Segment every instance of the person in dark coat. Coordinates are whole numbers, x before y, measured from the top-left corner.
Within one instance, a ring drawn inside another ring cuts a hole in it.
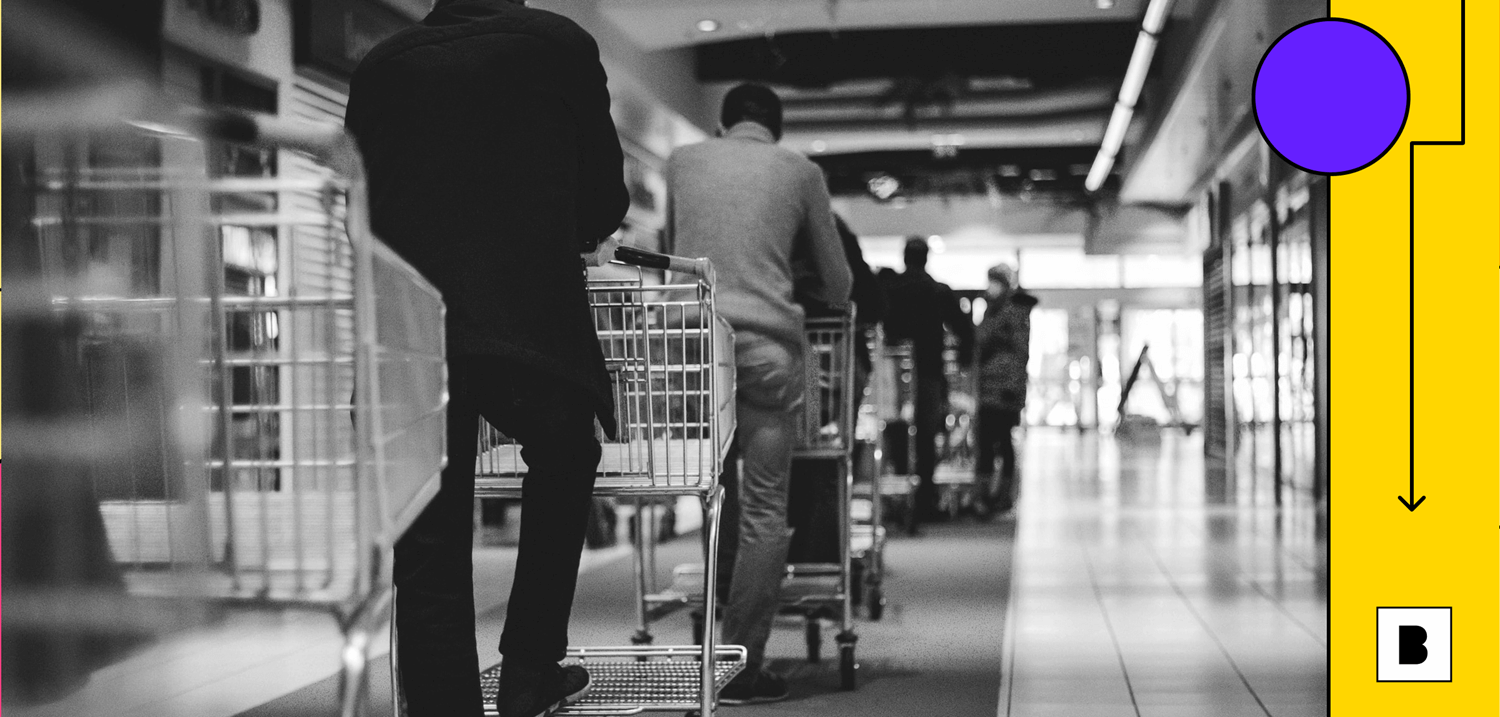
[[[887,304],[884,288],[864,258],[858,237],[841,216],[834,214],[835,226],[853,276],[853,285],[851,300],[856,307],[856,321],[863,326],[871,326],[881,321],[885,316]],[[805,308],[807,318],[841,316],[843,311],[809,296],[805,286],[812,278],[814,272],[803,256],[794,256],[798,281],[795,299]],[[870,357],[865,349],[862,361],[868,369]],[[868,348],[861,344],[856,350]]]
[[[1026,400],[1030,338],[1030,312],[1039,300],[1019,288],[1015,271],[1007,265],[998,265],[990,269],[985,316],[975,331],[979,390],[978,451],[976,473],[980,485],[987,487],[986,496],[990,507],[1003,512],[1012,508],[1016,495],[1016,458],[1012,429],[1019,426]],[[998,476],[993,472],[996,455],[1002,462]]]
[[[948,390],[943,357],[947,332],[951,331],[958,340],[959,363],[969,364],[973,337],[973,325],[950,287],[933,279],[926,270],[929,247],[925,239],[913,237],[907,241],[904,251],[906,271],[890,280],[886,290],[889,306],[885,324],[889,342],[911,341],[916,384],[914,400],[915,446],[915,471],[919,479],[916,497],[917,516],[932,519],[938,517],[938,493],[934,480],[936,465],[936,438],[944,423]]]
[[[435,284],[446,302],[449,374],[448,457],[440,492],[396,546],[397,626],[402,683],[411,716],[478,717],[482,714],[472,590],[472,525],[476,436],[479,416],[521,443],[530,472],[525,479],[518,561],[500,648],[504,661],[497,709],[505,717],[532,717],[585,692],[589,675],[581,667],[560,668],[568,642],[567,631],[600,447],[595,432],[596,417],[608,434],[614,431],[612,392],[590,315],[581,254],[618,229],[628,207],[620,143],[609,112],[610,100],[596,42],[570,19],[507,0],[439,0],[423,22],[382,42],[364,58],[352,78],[346,123],[367,160],[373,231]]]
[[[789,502],[789,521],[794,529],[788,562],[837,562],[840,558],[838,511],[838,465],[826,459],[793,460]],[[865,341],[866,330],[883,319],[886,311],[885,291],[865,260],[857,236],[840,215],[834,214],[835,225],[853,276],[851,300],[856,308],[856,326],[854,394],[856,398],[856,409],[872,368],[869,347]],[[844,311],[810,298],[800,291],[795,295],[805,309],[808,318],[842,316]],[[832,416],[824,415],[823,422],[828,422]],[[849,425],[852,430],[855,420],[852,416]],[[824,406],[825,415],[833,407]]]

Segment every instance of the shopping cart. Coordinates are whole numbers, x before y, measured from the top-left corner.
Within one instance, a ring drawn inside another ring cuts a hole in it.
[[[871,522],[882,526],[887,502],[898,507],[897,514],[908,533],[915,534],[917,530],[915,496],[918,479],[915,473],[915,363],[910,341],[888,345],[878,331],[872,342],[875,356],[870,384],[868,401],[877,424],[880,444],[875,453],[875,483],[879,488],[870,492],[879,496],[880,517]]]
[[[878,323],[865,330],[859,338],[872,358],[870,374],[858,396],[852,465],[853,469],[849,518],[853,600],[865,610],[865,615],[872,621],[882,620],[886,603],[884,595],[884,554],[886,542],[885,514],[886,488],[891,488],[896,495],[910,492],[914,484],[909,480],[887,479],[881,469],[885,454],[881,447],[886,418],[893,413],[881,407],[894,404],[896,373],[890,369],[891,362],[884,358],[884,333]]]
[[[444,307],[438,292],[369,232],[362,162],[352,142],[339,128],[254,117],[172,113],[73,131],[41,129],[18,137],[7,124],[7,151],[25,151],[24,176],[8,175],[6,208],[26,213],[18,224],[8,211],[5,242],[12,281],[6,323],[53,337],[57,362],[25,366],[27,381],[64,381],[50,410],[28,403],[8,415],[13,460],[49,471],[19,472],[6,489],[8,503],[18,482],[50,481],[31,490],[70,491],[89,500],[102,528],[101,552],[117,564],[124,590],[80,593],[6,584],[6,625],[42,630],[86,624],[151,633],[179,627],[209,606],[304,607],[334,612],[342,632],[340,710],[345,717],[367,711],[370,644],[390,599],[392,544],[436,492],[445,453]],[[207,157],[240,151],[277,153],[305,170],[301,179],[209,177]],[[20,353],[46,349],[27,343]]]
[[[793,491],[811,500],[831,502],[836,518],[835,548],[818,551],[814,535],[807,557],[837,557],[835,562],[789,562],[781,593],[782,611],[803,615],[809,662],[821,661],[822,619],[829,616],[839,621],[840,629],[835,639],[839,646],[841,687],[855,689],[856,675],[854,615],[855,571],[853,560],[855,533],[851,512],[856,410],[855,343],[859,338],[855,330],[855,317],[852,305],[842,316],[808,319],[805,324],[807,377],[804,408],[798,417],[798,441],[793,460],[806,470],[794,470],[794,477],[814,482],[823,476],[833,480],[833,496],[821,495],[814,485],[809,491]]]
[[[938,510],[955,519],[966,511],[985,516],[984,489],[975,471],[977,443],[978,396],[977,375],[964,369],[959,362],[956,337],[948,333],[943,357],[943,370],[947,387],[943,424],[937,437],[937,464],[934,470],[934,484],[938,491]]]
[[[803,616],[810,662],[821,660],[822,620],[829,617],[839,620],[840,673],[843,689],[854,689],[856,684],[855,633],[853,620],[855,568],[852,561],[860,536],[851,519],[855,405],[854,316],[852,308],[838,317],[808,319],[805,330],[808,346],[805,365],[807,385],[803,409],[796,417],[794,460],[813,470],[796,471],[812,482],[828,475],[835,489],[830,503],[836,514],[831,561],[788,563],[780,594],[782,612]],[[703,590],[713,585],[714,565],[706,572],[702,562],[675,566],[672,583],[663,590],[648,594],[646,620],[655,622],[680,609],[703,604]],[[692,614],[694,638],[701,641],[707,630],[705,616],[714,612],[694,610]]]
[[[683,496],[697,497],[702,507],[709,575],[715,568],[722,498],[719,475],[734,432],[735,365],[732,329],[715,311],[712,268],[706,260],[683,259],[622,248],[614,255],[617,261],[673,272],[673,284],[647,284],[642,273],[631,279],[591,281],[588,286],[593,318],[615,393],[618,440],[604,440],[594,494],[636,501],[638,517],[652,501]],[[638,628],[629,647],[570,648],[568,657],[588,667],[593,681],[589,694],[560,715],[620,715],[651,711],[695,710],[706,716],[714,713],[718,691],[745,666],[744,647],[717,644],[711,630],[697,646],[652,646],[646,597],[652,592],[655,538],[640,520],[633,541]],[[526,469],[517,445],[481,420],[475,497],[518,499]],[[483,673],[486,708],[493,711],[499,682],[499,667]],[[698,593],[706,610],[715,610],[714,591],[700,587]]]

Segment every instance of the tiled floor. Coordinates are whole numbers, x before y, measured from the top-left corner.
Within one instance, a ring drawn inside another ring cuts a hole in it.
[[[127,659],[97,671],[84,688],[61,701],[14,712],[25,717],[229,717],[315,685],[327,688],[328,696],[308,712],[316,715],[334,709],[333,688],[343,639],[332,614],[310,611],[236,610],[210,625],[170,635],[140,650]],[[476,603],[481,612],[503,606],[514,567],[515,549],[490,547],[475,550]],[[585,572],[628,556],[628,552],[612,548],[588,553],[581,569]],[[384,685],[389,634],[382,632],[373,642],[372,657],[376,658],[375,681]]]
[[[1201,442],[1175,431],[1127,440],[1070,431],[1032,430],[1025,445],[1023,495],[1018,520],[999,715],[1022,717],[1053,715],[1129,715],[1140,716],[1239,715],[1306,716],[1327,714],[1327,544],[1319,535],[1315,510],[1296,495],[1286,494],[1286,506],[1277,512],[1262,491],[1236,491],[1243,505],[1204,505]]]
[[[781,704],[724,710],[726,714],[849,716],[930,714],[963,717],[1128,716],[1132,717],[1307,716],[1327,714],[1327,550],[1316,511],[1294,492],[1278,512],[1263,484],[1248,481],[1230,491],[1236,505],[1205,505],[1201,442],[1177,431],[1125,440],[1074,431],[1031,429],[1024,442],[1022,502],[1013,518],[930,526],[917,539],[893,534],[887,558],[887,615],[880,623],[859,623],[860,689],[839,691],[836,660],[806,664],[801,630],[795,622],[775,631],[767,654],[792,677],[793,698]],[[37,714],[126,714],[281,717],[334,714],[337,634],[328,617],[259,615],[167,643],[100,673],[85,694]],[[572,639],[579,645],[620,644],[632,631],[630,560],[610,550],[591,555],[573,612]],[[510,550],[477,550],[481,662],[493,664],[510,580]],[[664,575],[675,563],[696,560],[698,538],[691,536],[664,545],[659,565]],[[688,642],[687,619],[678,615],[656,626],[658,644]],[[387,663],[383,657],[373,666],[378,714],[389,713]]]

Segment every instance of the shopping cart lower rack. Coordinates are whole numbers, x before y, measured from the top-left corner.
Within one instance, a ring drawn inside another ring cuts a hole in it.
[[[591,682],[589,692],[578,702],[567,707],[556,714],[578,717],[589,715],[606,716],[638,714],[647,711],[694,711],[702,709],[699,684],[702,672],[702,648],[698,646],[632,647],[625,648],[576,648],[568,650],[566,664],[581,664],[589,670]],[[722,645],[717,647],[714,665],[715,692],[722,689],[743,668],[746,656],[744,647]],[[486,717],[498,716],[497,698],[501,670],[497,667],[484,672],[480,678]]]
[[[588,288],[593,319],[614,388],[618,439],[603,441],[594,494],[636,501],[638,517],[656,500],[686,496],[696,498],[701,506],[710,568],[716,563],[722,493],[718,478],[735,429],[733,330],[715,311],[711,268],[706,262],[623,250],[615,256],[641,265],[672,269],[675,278],[687,275],[690,281],[661,285],[646,284],[641,275],[629,280],[590,281]],[[745,648],[718,644],[712,632],[697,646],[652,646],[643,599],[654,564],[655,537],[643,524],[635,531],[633,548],[638,625],[630,646],[573,648],[568,655],[588,668],[595,683],[585,700],[562,711],[568,715],[619,715],[668,710],[695,710],[706,716],[714,712],[718,691],[745,666]],[[519,446],[481,420],[476,470],[476,497],[518,499],[526,469]],[[498,685],[499,667],[483,673],[489,701]],[[716,609],[713,592],[699,588],[700,603],[709,611]]]

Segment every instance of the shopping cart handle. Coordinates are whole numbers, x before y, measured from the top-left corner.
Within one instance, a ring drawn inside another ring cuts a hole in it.
[[[689,258],[658,253],[625,246],[615,248],[613,260],[617,262],[647,268],[660,269],[697,276],[710,284],[713,284],[714,274],[712,266],[707,258]]]
[[[304,152],[315,156],[346,177],[363,179],[363,165],[353,138],[341,127],[334,124],[282,118],[263,114],[245,114],[215,110],[194,110],[186,121],[200,135],[220,140],[266,147],[284,148]]]

